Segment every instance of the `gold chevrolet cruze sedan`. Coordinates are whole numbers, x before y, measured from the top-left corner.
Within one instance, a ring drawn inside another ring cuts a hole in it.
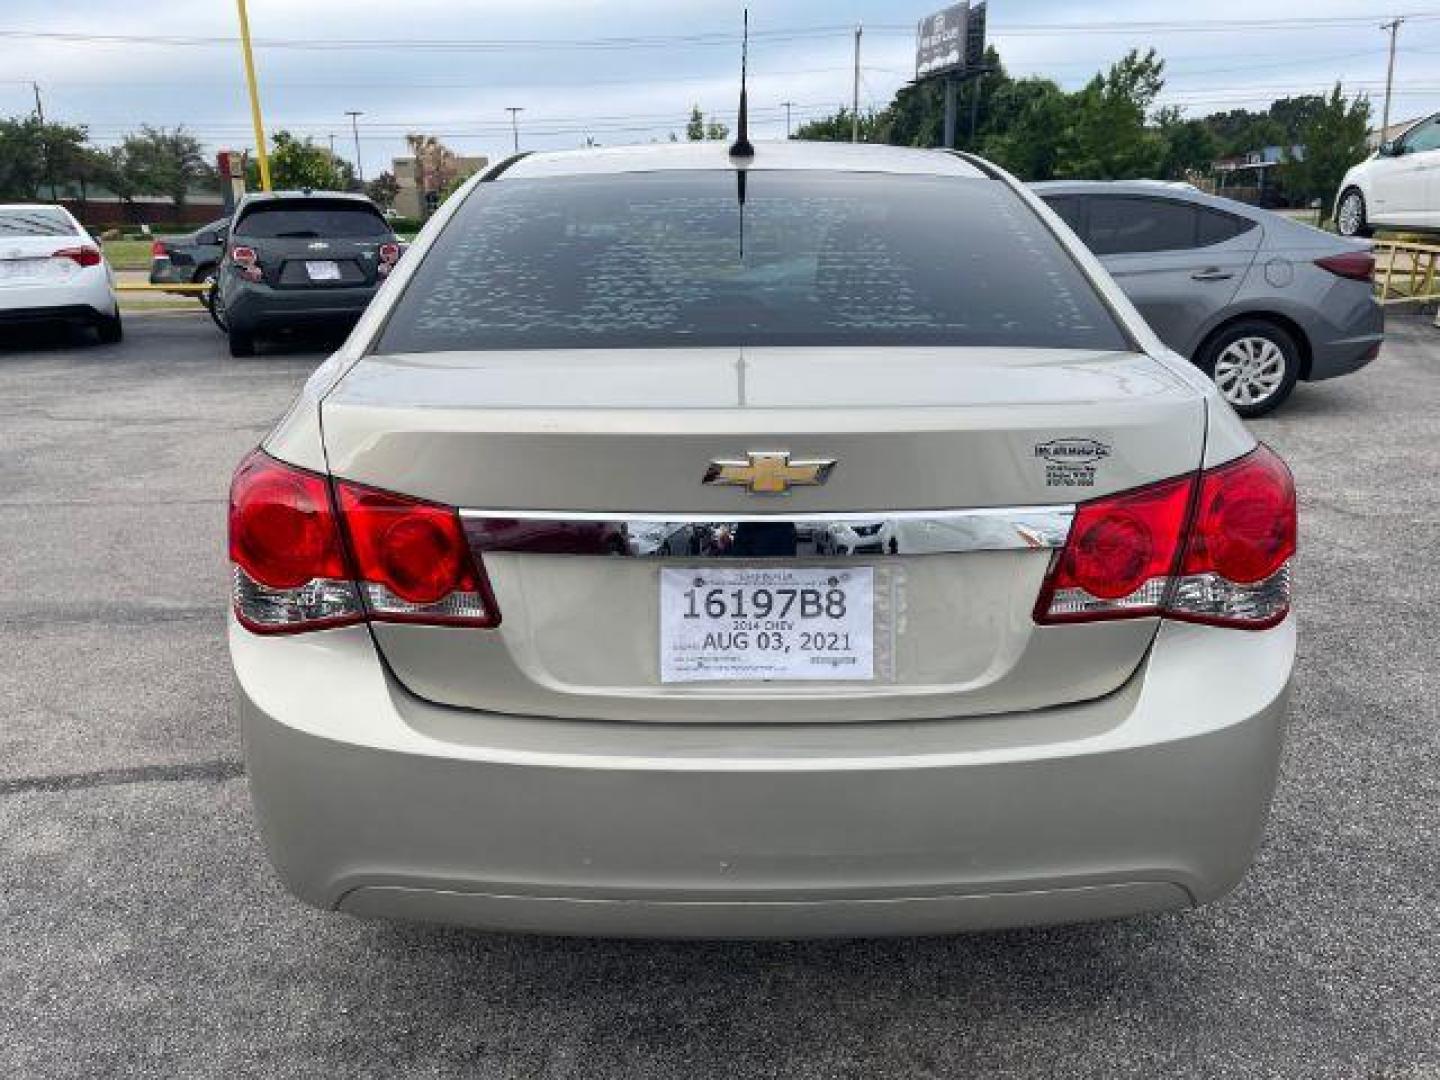
[[[277,872],[303,900],[349,913],[559,934],[740,937],[924,933],[1102,918],[1205,903],[1229,891],[1250,864],[1272,797],[1296,645],[1289,600],[1296,503],[1287,467],[1250,436],[1204,375],[1164,348],[1065,224],[1007,175],[978,158],[929,150],[784,142],[732,154],[720,143],[528,154],[491,168],[446,203],[389,278],[344,347],[316,371],[285,418],[236,471],[230,497],[231,647],[254,806]]]

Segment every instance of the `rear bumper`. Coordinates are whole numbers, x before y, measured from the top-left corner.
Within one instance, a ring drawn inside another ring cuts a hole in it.
[[[117,311],[117,304],[107,271],[103,266],[82,269],[66,282],[57,284],[8,284],[0,287],[0,322],[23,323],[70,321],[92,323],[102,318],[113,317]]]
[[[91,325],[104,318],[114,317],[114,310],[102,311],[84,304],[65,304],[46,307],[0,308],[0,325],[32,325],[62,323]]]
[[[1104,918],[1211,901],[1233,887],[1249,866],[1267,815],[1278,762],[1294,649],[1293,621],[1259,634],[1167,623],[1143,666],[1123,689],[1099,701],[1011,716],[918,722],[712,725],[569,721],[506,717],[431,705],[409,695],[384,669],[363,626],[294,637],[256,637],[231,623],[230,636],[253,800],[269,855],[288,887],[310,903],[369,916],[414,918],[508,930],[612,935],[738,937],[926,933]]]
[[[232,329],[244,332],[287,329],[299,326],[353,322],[358,319],[376,293],[378,286],[278,289],[262,283],[239,283],[228,281],[223,284],[226,321]]]
[[[1334,302],[1326,307],[1327,316],[1337,322],[1307,328],[1311,346],[1311,358],[1306,378],[1313,382],[1352,373],[1366,366],[1376,358],[1384,337],[1384,308],[1369,294],[1367,286],[1365,295],[1356,296],[1358,283],[1347,283],[1343,292],[1338,286],[1331,290],[1330,297]],[[1342,295],[1346,303],[1339,302]]]

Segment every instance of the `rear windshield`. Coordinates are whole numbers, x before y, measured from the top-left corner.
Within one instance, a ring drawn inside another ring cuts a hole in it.
[[[1004,185],[991,179],[803,171],[719,170],[500,181],[479,185],[441,232],[393,310],[377,347],[386,352],[505,349],[757,345],[942,345],[1125,349],[1128,341],[1088,281],[1034,212]]]
[[[369,238],[390,236],[391,229],[377,210],[366,203],[347,201],[308,200],[302,203],[262,203],[248,209],[235,227],[234,234],[257,239],[278,238]]]
[[[76,235],[76,229],[69,217],[59,210],[43,207],[15,208],[0,210],[0,237],[35,237]]]

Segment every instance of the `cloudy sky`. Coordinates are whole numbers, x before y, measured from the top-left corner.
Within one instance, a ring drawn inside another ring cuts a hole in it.
[[[734,112],[741,3],[730,0],[249,0],[267,125],[312,136],[354,156],[346,110],[358,110],[364,171],[370,176],[402,150],[405,131],[433,133],[463,152],[502,155],[512,142],[507,106],[519,106],[520,145],[535,148],[646,141],[682,131],[691,104],[731,121]],[[1391,12],[1372,0],[1286,0],[1272,5],[1232,0],[1185,5],[1154,0],[1083,4],[1068,0],[991,0],[991,38],[1012,73],[1045,75],[1073,88],[1131,47],[1156,47],[1167,62],[1166,100],[1195,115],[1326,89],[1336,80],[1379,101],[1384,85],[1387,35],[1378,28]],[[32,80],[40,85],[48,117],[86,124],[97,142],[110,142],[142,123],[187,126],[213,148],[251,146],[233,0],[6,0],[0,7],[0,116],[33,109]],[[794,121],[831,112],[851,97],[852,26],[862,24],[861,106],[882,106],[913,73],[914,22],[942,4],[939,0],[751,0],[751,119],[760,137],[783,137],[787,100]],[[1411,17],[1400,31],[1393,119],[1440,110],[1440,0],[1412,0]]]

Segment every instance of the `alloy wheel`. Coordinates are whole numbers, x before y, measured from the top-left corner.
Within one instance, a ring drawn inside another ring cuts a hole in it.
[[[1265,337],[1252,336],[1236,339],[1221,352],[1214,366],[1214,381],[1222,394],[1232,405],[1250,407],[1262,404],[1274,395],[1284,383],[1286,371],[1286,357],[1279,345]]]
[[[1355,236],[1363,226],[1363,204],[1361,196],[1356,192],[1352,191],[1342,199],[1337,217],[1337,225],[1341,234],[1347,236]]]

